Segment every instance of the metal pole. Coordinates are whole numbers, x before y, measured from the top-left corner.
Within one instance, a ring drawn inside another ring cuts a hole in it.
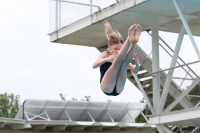
[[[95,122],[95,121],[92,116],[89,112],[88,110],[87,112],[93,122]]]
[[[196,61],[194,62],[189,63],[182,65],[180,65],[175,67],[164,69],[159,71],[153,72],[149,74],[143,75],[147,77],[148,76],[158,73],[168,70],[174,69],[177,68],[184,66],[189,65],[200,62],[200,61]]]
[[[58,28],[58,0],[56,0],[56,18],[55,29],[57,32]]]
[[[90,13],[91,23],[93,23],[93,22],[92,9],[92,0],[90,0]]]
[[[172,78],[174,71],[174,69],[171,69],[168,73],[167,78],[165,82],[161,98],[159,104],[159,112],[160,114],[163,110],[165,104],[166,98],[168,94]],[[184,27],[182,25],[179,35],[175,49],[172,59],[170,67],[174,67],[175,66],[177,61],[178,55],[180,51],[181,46],[185,31]]]
[[[65,111],[65,113],[67,116],[69,120],[69,121],[73,121],[72,120],[69,115],[67,111]]]
[[[92,15],[92,0],[90,0],[90,15]]]
[[[149,123],[149,121],[143,113],[141,110],[142,117],[143,116],[144,117],[147,123]]]
[[[61,27],[61,1],[59,0],[59,30]]]
[[[115,122],[109,113],[107,111],[107,113],[109,117],[113,123]]]
[[[141,84],[138,78],[138,76],[132,73],[133,77],[134,75],[135,81],[136,81],[139,88],[143,95],[145,100],[146,100],[147,104],[149,107],[153,115],[155,113],[153,109],[150,101],[147,95],[146,96],[146,91],[145,93],[144,89]]]
[[[179,87],[181,89],[182,84],[183,84],[186,79],[187,75],[189,74],[190,70],[186,73],[186,74]]]
[[[200,53],[195,41],[189,27],[185,18],[176,0],[173,0],[175,6],[178,13],[185,28],[185,29],[187,32],[192,43],[196,53],[200,61]]]
[[[168,112],[172,109],[173,109],[176,104],[190,92],[200,81],[200,77],[196,79],[192,84],[193,85],[190,85],[188,89],[187,88],[184,92],[180,93],[182,94],[178,96],[175,101],[172,102],[164,111],[164,112]]]
[[[152,30],[152,72],[155,72],[159,70],[159,47],[158,32],[158,28],[154,27]],[[153,108],[156,114],[157,112],[158,114],[158,110],[157,109],[159,105],[160,95],[160,73],[156,73],[153,77]]]
[[[24,107],[26,100],[23,102],[23,109],[22,114],[23,112],[22,116],[23,114],[23,118],[24,120],[24,115],[25,107]]]

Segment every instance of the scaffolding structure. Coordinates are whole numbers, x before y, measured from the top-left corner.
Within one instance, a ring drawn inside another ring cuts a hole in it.
[[[55,30],[49,34],[52,42],[67,44],[70,44],[95,47],[100,51],[104,51],[106,48],[106,41],[101,34],[91,34],[94,29],[98,30],[103,33],[102,28],[99,28],[101,23],[106,20],[109,21],[125,36],[126,30],[130,24],[136,20],[138,24],[139,22],[152,38],[152,51],[148,54],[138,46],[136,47],[136,51],[139,55],[140,65],[140,71],[146,70],[144,71],[146,72],[135,75],[128,70],[128,74],[127,78],[140,90],[144,97],[148,106],[151,111],[152,115],[148,116],[150,124],[155,124],[160,133],[183,132],[183,127],[188,126],[193,127],[192,133],[198,132],[200,125],[200,116],[198,112],[200,111],[199,102],[195,103],[188,97],[197,97],[200,95],[189,95],[189,92],[197,86],[200,82],[200,78],[190,66],[191,64],[200,63],[200,52],[198,46],[195,41],[194,36],[200,36],[199,22],[200,20],[200,1],[194,0],[126,0],[116,1],[116,3],[104,9],[92,4],[93,0],[90,0],[90,4],[85,6],[90,6],[90,14],[83,18],[66,26],[62,27],[58,26],[61,21],[61,8],[60,4],[64,1],[57,0],[55,6],[56,17],[55,18]],[[186,63],[179,55],[184,36],[186,33],[189,37],[191,44],[187,46],[193,48],[198,59],[198,61]],[[174,51],[159,35],[159,31],[165,31],[179,34]],[[171,63],[167,69],[161,69],[159,60],[160,56],[160,48],[164,49],[165,52],[171,56]],[[173,77],[174,70],[181,67],[186,73],[184,77]],[[184,91],[180,89],[186,80],[191,80],[192,82],[190,86]],[[180,85],[173,81],[173,79],[178,79],[182,80]],[[98,8],[98,11],[93,12],[93,7]],[[92,38],[96,38],[100,38],[95,40],[95,45]],[[81,3],[73,3],[77,5]],[[161,40],[163,44],[159,44]],[[66,0],[63,2],[70,2]]]

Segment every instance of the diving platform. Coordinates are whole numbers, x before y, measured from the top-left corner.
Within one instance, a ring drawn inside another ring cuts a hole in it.
[[[150,30],[155,27],[158,27],[160,31],[163,31],[175,33],[179,33],[182,24],[180,20],[179,15],[177,12],[172,0],[123,0],[106,8],[94,13],[79,20],[60,29],[57,28],[54,32],[49,33],[51,41],[52,42],[67,44],[96,47],[98,48],[103,46],[107,44],[107,40],[106,40],[104,32],[103,23],[105,20],[110,22],[122,35],[125,39],[127,36],[127,29],[134,23],[138,23],[143,26],[143,30]],[[194,36],[200,36],[200,29],[199,25],[200,19],[200,1],[196,0],[178,0],[181,9],[189,21],[189,25]]]

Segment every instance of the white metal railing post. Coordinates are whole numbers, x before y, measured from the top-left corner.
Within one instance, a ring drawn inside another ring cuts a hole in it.
[[[160,114],[162,112],[164,107],[165,103],[169,90],[171,83],[172,78],[174,71],[174,69],[170,69],[172,70],[169,70],[166,81],[165,82],[161,98],[159,104],[158,109]],[[184,27],[182,26],[180,31],[178,39],[176,45],[174,53],[171,61],[170,68],[173,67],[175,67],[179,53],[183,39],[185,31]]]
[[[187,32],[192,43],[196,53],[200,61],[200,53],[195,41],[189,27],[187,22],[180,8],[180,6],[179,6],[177,1],[175,0],[173,0],[175,7],[178,13],[185,28],[186,32]]]
[[[90,0],[90,13],[91,23],[93,23],[93,22],[92,9],[92,0]]]
[[[90,15],[92,15],[92,0],[90,0]]]
[[[55,28],[56,32],[58,29],[58,0],[56,0],[56,14],[55,18],[56,16]]]
[[[157,27],[153,27],[152,32],[152,71],[155,72],[159,70],[159,48],[158,29]],[[159,105],[160,97],[160,73],[157,73],[153,75],[153,108],[156,114],[158,113],[158,110],[157,109]]]
[[[61,1],[59,0],[59,29],[61,29]]]

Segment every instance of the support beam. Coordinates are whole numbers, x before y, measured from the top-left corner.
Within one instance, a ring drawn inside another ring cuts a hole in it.
[[[72,120],[69,115],[67,111],[65,111],[65,113],[67,116],[69,120],[69,121],[73,121]]]
[[[179,101],[183,99],[196,85],[200,82],[200,77],[196,79],[192,84],[193,85],[191,85],[183,92],[182,93],[179,97],[177,97],[175,101],[170,104],[164,111],[164,112],[168,112],[175,107],[176,104],[180,102]]]
[[[153,115],[155,113],[153,109],[150,101],[147,95],[146,96],[146,92],[145,92],[143,87],[142,86],[142,85],[139,80],[137,75],[136,75],[132,73],[136,81],[139,88],[143,95],[145,100],[146,100],[147,104],[150,109]]]
[[[88,110],[87,112],[92,121],[95,122],[94,118],[92,116],[89,112]]]
[[[103,117],[107,112],[108,110],[107,109],[110,104],[110,101],[106,106],[105,110],[103,110],[101,114],[99,116],[96,121],[99,122],[100,122]]]
[[[115,122],[109,113],[107,111],[107,113],[109,117],[113,123]]]
[[[179,15],[184,26],[186,31],[189,36],[190,39],[192,43],[196,53],[200,61],[200,53],[195,41],[192,34],[187,22],[181,10],[179,5],[178,4],[177,0],[173,0],[174,4]]]
[[[152,30],[152,72],[155,72],[159,70],[159,47],[158,32],[158,28],[154,27]],[[155,73],[157,74],[153,75],[153,108],[156,114],[157,112],[158,114],[158,110],[157,109],[159,105],[160,95],[160,73]]]
[[[179,126],[200,126],[200,123],[197,121],[200,121],[200,115],[199,110],[200,112],[200,107],[196,107],[194,108],[186,109],[178,111],[171,112],[167,113],[161,113],[163,114],[149,116],[149,120],[150,124],[154,125],[154,124],[158,125],[162,124],[166,124],[167,126],[167,124]]]
[[[170,87],[172,79],[173,73],[174,73],[174,69],[171,69],[168,73],[167,78],[165,82],[165,83],[162,94],[159,104],[158,111],[160,113],[162,112],[164,107],[165,103]],[[182,26],[180,31],[178,39],[176,45],[174,53],[172,59],[170,66],[170,68],[173,67],[175,67],[178,57],[180,50],[184,35],[185,31],[184,27]]]
[[[140,112],[146,121],[148,123],[149,123],[148,119],[146,117],[143,113],[141,109],[141,112]]]
[[[67,107],[70,102],[71,101],[67,102],[65,106],[61,111],[57,118],[57,120],[59,120],[63,114],[65,112],[67,111],[65,111]],[[66,115],[68,115],[67,113]],[[68,116],[68,118],[69,118],[69,117]]]
[[[122,110],[116,119],[116,121],[121,121],[128,112],[129,110],[127,108],[129,104],[130,103],[127,103],[123,110]]]

